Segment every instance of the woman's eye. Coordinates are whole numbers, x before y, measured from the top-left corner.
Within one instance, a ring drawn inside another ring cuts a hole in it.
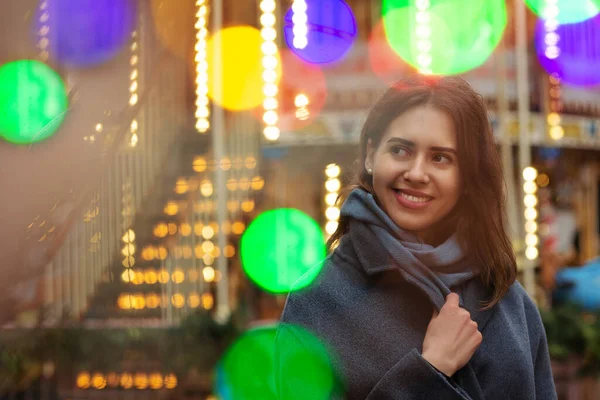
[[[433,157],[433,161],[439,163],[449,163],[452,161],[451,158],[445,155],[442,154],[438,154]]]
[[[404,148],[395,146],[391,149],[394,154],[402,156],[408,155],[410,153]]]

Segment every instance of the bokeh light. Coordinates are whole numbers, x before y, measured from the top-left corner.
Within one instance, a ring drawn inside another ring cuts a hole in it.
[[[418,67],[426,61],[431,73],[442,75],[460,74],[477,67],[484,63],[492,53],[502,37],[507,21],[506,5],[504,0],[473,0],[469,1],[457,0],[429,0],[427,12],[419,11],[410,0],[383,0],[383,14],[386,36],[391,46],[397,54],[414,67]],[[416,29],[418,21],[428,23]],[[425,56],[430,57],[429,60],[421,60]]]
[[[410,72],[412,68],[392,49],[386,37],[384,23],[383,19],[380,19],[371,31],[368,42],[368,54],[370,66],[373,72],[381,79],[389,85],[391,85]]]
[[[208,39],[207,50],[208,73],[210,78],[208,84],[209,95],[213,101],[227,109],[235,111],[248,110],[263,104],[263,80],[262,76],[263,70],[263,55],[261,50],[262,38],[259,30],[249,26],[236,26],[223,29]],[[221,43],[220,47],[222,62],[218,64],[222,78],[222,87],[219,94],[216,90],[213,77],[215,71],[214,52],[217,40]],[[281,74],[281,61],[279,51],[272,56],[277,64],[276,68],[277,76],[274,84],[278,85]]]
[[[319,399],[329,398],[335,388],[335,379],[330,355],[327,349],[313,334],[302,328],[287,324],[281,324],[278,332],[277,326],[268,326],[252,329],[243,334],[226,352],[216,368],[215,392],[222,400],[245,399],[260,399],[275,398],[275,380],[281,381],[280,390],[281,398],[290,400]]]
[[[241,244],[241,258],[244,271],[253,282],[265,290],[274,293],[287,293],[291,290],[298,290],[310,284],[318,274],[322,266],[322,262],[326,255],[325,241],[319,225],[310,217],[301,211],[294,209],[284,208],[265,212],[258,216],[250,225],[242,237]]]
[[[136,25],[137,2],[133,0],[46,0],[39,3],[47,2],[47,7],[43,10],[38,6],[35,33],[40,32],[41,28],[45,25],[50,27],[47,35],[49,42],[49,53],[51,58],[72,67],[90,67],[105,63],[118,55],[131,38],[131,34]],[[48,22],[42,17],[45,12],[48,16]]]
[[[309,62],[322,64],[334,62],[342,59],[351,48],[355,40],[357,33],[356,21],[351,9],[343,0],[306,0],[307,10],[307,44],[301,48],[294,47],[294,34],[293,11],[291,6],[285,15],[284,28],[284,37],[289,48],[302,59]]]
[[[600,0],[557,0],[553,1],[543,0],[524,0],[530,9],[543,20],[556,17],[560,24],[577,23],[596,16],[600,11]]]
[[[56,132],[64,119],[68,104],[67,96],[64,84],[60,76],[48,66],[40,62],[32,60],[22,60],[8,63],[0,68],[0,136],[12,143],[19,144],[28,144],[38,142],[46,139]]]
[[[195,40],[195,32],[192,28],[195,23],[196,8],[194,0],[151,0],[151,11],[154,24],[154,30],[157,37],[162,45],[174,54],[183,59],[188,59],[191,54]]]
[[[558,43],[558,54],[547,54],[545,40],[546,32],[543,20],[539,20],[536,26],[535,37],[536,54],[541,65],[549,74],[556,74],[562,83],[577,86],[592,86],[600,83],[600,69],[591,67],[600,64],[600,53],[599,49],[600,37],[600,15],[580,23],[559,25],[555,32],[560,39]]]

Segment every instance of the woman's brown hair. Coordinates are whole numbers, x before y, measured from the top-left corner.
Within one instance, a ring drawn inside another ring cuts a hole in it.
[[[365,170],[365,159],[367,155],[367,143],[369,138],[376,149],[385,131],[394,119],[410,109],[420,106],[431,106],[447,113],[453,120],[457,135],[457,147],[460,179],[463,194],[449,218],[462,246],[470,258],[476,260],[479,266],[480,276],[485,285],[493,291],[484,308],[490,308],[501,299],[515,280],[517,273],[515,256],[506,230],[505,185],[500,158],[496,147],[483,98],[473,90],[467,82],[457,77],[443,77],[439,78],[415,75],[398,82],[384,93],[371,109],[361,132],[356,172],[351,184],[343,190],[337,202],[342,202],[353,189],[360,188],[374,194],[371,175]],[[349,221],[342,217],[337,229],[329,239],[328,245],[331,249],[348,230]]]

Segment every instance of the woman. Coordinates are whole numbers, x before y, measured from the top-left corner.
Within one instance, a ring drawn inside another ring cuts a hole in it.
[[[516,261],[505,228],[505,212],[502,171],[483,100],[464,80],[454,77],[435,78],[416,76],[400,82],[386,92],[371,110],[361,133],[357,179],[347,191],[341,210],[340,225],[328,243],[336,248],[326,260],[321,274],[310,288],[289,294],[281,322],[305,327],[331,349],[342,387],[338,394],[347,399],[556,399],[544,329],[536,307],[516,279]],[[293,363],[281,361],[278,382],[279,393],[289,392],[288,386],[297,383],[293,378]],[[285,348],[277,348],[281,359],[285,361]]]

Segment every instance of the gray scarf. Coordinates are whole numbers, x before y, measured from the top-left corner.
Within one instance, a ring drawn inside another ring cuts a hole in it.
[[[349,220],[349,232],[340,245],[340,251],[344,252],[343,246],[351,245],[365,271],[369,275],[391,270],[399,270],[405,280],[419,288],[427,295],[435,309],[439,311],[444,304],[446,296],[452,291],[459,294],[461,307],[467,309],[482,331],[493,310],[481,311],[481,301],[489,298],[489,292],[479,280],[476,264],[465,255],[459,244],[455,235],[436,247],[421,243],[415,235],[397,226],[385,212],[381,209],[372,195],[363,189],[354,189],[341,207],[341,215]],[[472,367],[468,365],[454,377],[473,398],[480,398],[482,394]]]

